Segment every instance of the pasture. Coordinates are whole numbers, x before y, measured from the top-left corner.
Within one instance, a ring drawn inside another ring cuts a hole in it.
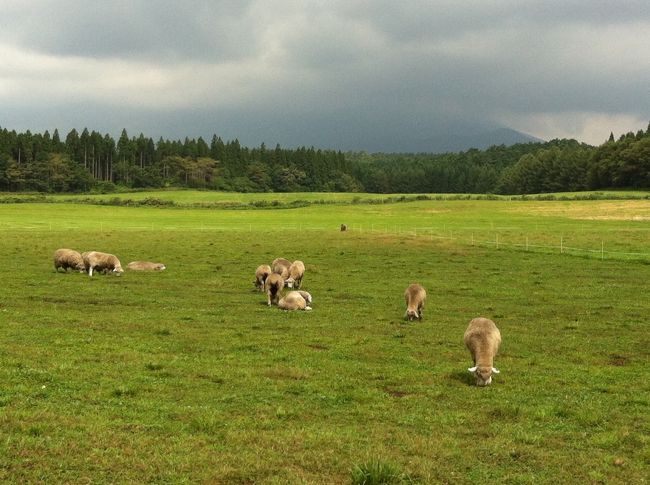
[[[0,264],[3,270],[0,309],[0,481],[18,483],[350,483],[367,464],[384,464],[395,472],[392,483],[645,483],[650,462],[650,347],[647,288],[650,273],[650,201],[508,201],[445,200],[382,204],[324,204],[293,209],[235,210],[99,206],[69,203],[0,204]],[[306,261],[304,287],[314,296],[313,311],[288,313],[266,306],[266,297],[252,286],[255,267],[278,256]],[[113,252],[125,264],[135,259],[165,262],[168,269],[160,273],[127,272],[121,276],[54,273],[51,256],[57,247]],[[466,369],[473,364],[461,340],[468,321],[477,315],[494,319],[504,339],[494,365],[501,370],[489,388],[477,388]],[[428,295],[422,322],[405,322],[403,291],[414,280],[426,287]],[[351,229],[339,233],[341,222]]]

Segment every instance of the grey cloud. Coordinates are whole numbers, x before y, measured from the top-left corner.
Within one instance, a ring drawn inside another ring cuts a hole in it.
[[[0,45],[12,45],[58,57],[76,56],[102,62],[100,69],[111,69],[112,59],[130,63],[120,73],[132,68],[134,77],[145,66],[155,66],[153,76],[169,76],[147,90],[148,110],[139,104],[111,106],[100,86],[87,105],[102,106],[94,124],[91,109],[72,112],[73,102],[59,104],[57,108],[92,128],[109,131],[126,119],[137,130],[171,137],[219,134],[251,143],[355,147],[403,147],[431,137],[431,133],[450,134],[461,129],[482,130],[504,120],[567,112],[612,114],[644,119],[650,112],[646,81],[650,78],[650,64],[643,55],[650,33],[650,10],[641,1],[613,2],[579,0],[521,1],[343,1],[232,1],[151,2],[126,0],[118,2],[43,1],[30,3],[29,10],[11,1],[0,18]],[[30,98],[11,103],[0,96],[1,105],[16,112],[28,109]],[[196,92],[181,109],[171,110],[169,96],[182,100],[182,93]],[[92,73],[87,75],[86,93],[93,93]],[[138,99],[140,92],[134,90],[127,99]],[[126,86],[142,89],[138,82]],[[0,124],[8,126],[6,116]]]

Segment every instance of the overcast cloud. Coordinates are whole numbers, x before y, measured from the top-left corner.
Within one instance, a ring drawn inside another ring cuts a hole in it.
[[[219,135],[226,139],[239,138],[245,145],[311,145],[341,149],[419,151],[427,139],[461,130],[478,130],[504,126],[545,139],[568,137],[599,145],[610,135],[646,128],[650,119],[650,8],[646,0],[619,2],[593,0],[401,1],[376,0],[306,1],[292,0],[96,1],[0,1],[0,127],[37,131],[87,128],[118,135],[123,127],[132,135],[173,138]]]

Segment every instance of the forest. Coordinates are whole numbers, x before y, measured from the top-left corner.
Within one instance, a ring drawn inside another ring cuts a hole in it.
[[[472,149],[457,153],[431,154],[397,154],[335,151],[304,147],[289,149],[278,146],[269,150],[264,144],[255,148],[243,147],[237,139],[225,142],[215,134],[208,144],[203,138],[178,140],[153,139],[142,135],[130,137],[125,129],[117,141],[108,134],[72,129],[63,140],[58,131],[37,133],[0,129],[0,191],[73,192],[110,192],[128,189],[173,187],[245,192],[329,192],[525,194],[619,188],[650,189],[650,123],[646,131],[630,132],[615,139],[613,134],[598,147],[567,139],[491,147],[485,150]]]

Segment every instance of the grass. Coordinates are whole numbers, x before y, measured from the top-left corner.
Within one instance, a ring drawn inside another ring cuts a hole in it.
[[[7,204],[0,206],[0,263],[4,271],[0,314],[0,481],[14,483],[150,482],[163,483],[364,483],[359,477],[375,476],[375,483],[644,483],[650,463],[650,391],[647,367],[649,355],[647,286],[650,264],[640,257],[581,257],[556,251],[526,251],[519,247],[472,244],[460,235],[501,233],[504,242],[529,233],[551,242],[561,235],[605,242],[623,252],[648,252],[648,221],[628,219],[627,210],[643,216],[649,205],[611,210],[622,217],[586,219],[556,208],[575,205],[587,215],[597,202],[422,201],[403,204],[315,206],[298,209],[251,211],[110,207],[69,204]],[[255,266],[279,256],[306,261],[304,287],[314,295],[313,312],[286,313],[267,306],[252,284]],[[55,273],[49,257],[57,247],[103,250],[116,253],[124,263],[137,259],[165,262],[169,270],[161,273],[126,273],[121,277]],[[503,347],[495,362],[501,371],[490,388],[475,388],[466,369],[472,364],[461,338],[468,321],[479,314],[495,319],[503,335]],[[421,282],[430,293],[422,323],[404,322],[403,290],[412,280]],[[444,238],[413,227],[458,231],[458,238]],[[349,223],[351,232],[338,232],[340,222]]]

